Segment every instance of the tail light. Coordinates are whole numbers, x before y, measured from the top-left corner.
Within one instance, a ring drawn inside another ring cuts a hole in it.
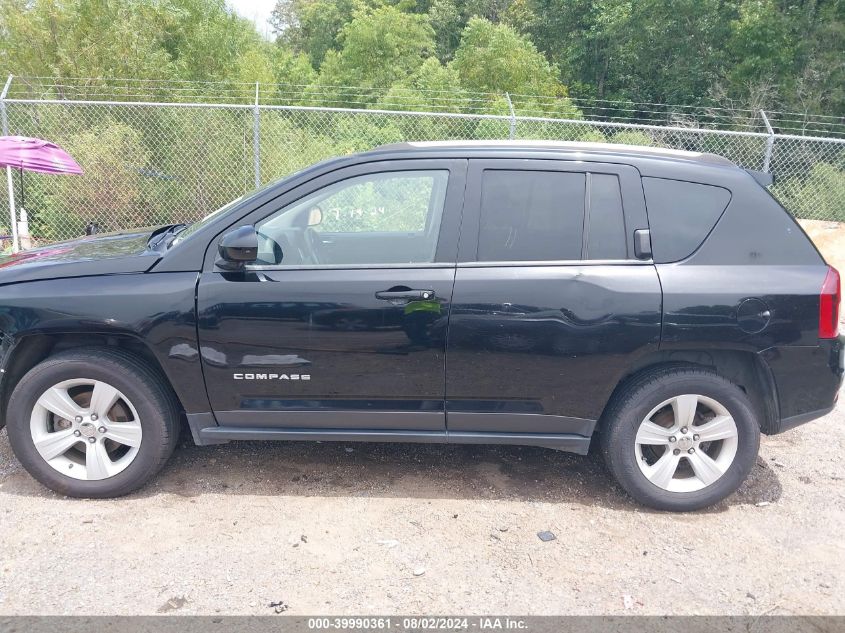
[[[830,266],[826,276],[820,293],[819,314],[819,338],[827,339],[834,338],[838,335],[839,315],[840,302],[841,298],[840,279],[839,273],[834,267]]]

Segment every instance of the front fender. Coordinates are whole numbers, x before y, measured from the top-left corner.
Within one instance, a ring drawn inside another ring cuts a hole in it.
[[[27,360],[23,350],[57,347],[68,341],[113,344],[128,337],[144,347],[155,360],[175,391],[187,413],[205,412],[210,410],[199,361],[196,333],[195,296],[197,272],[178,273],[143,273],[35,281],[3,286],[0,302],[0,388],[6,395],[20,375],[19,367]]]

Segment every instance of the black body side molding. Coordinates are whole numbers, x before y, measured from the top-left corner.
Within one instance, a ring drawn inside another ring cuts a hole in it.
[[[199,445],[215,444],[234,440],[334,441],[387,442],[477,444],[500,444],[537,446],[587,455],[591,438],[572,434],[534,434],[467,432],[326,429],[305,429],[255,428],[214,426],[196,429],[192,426],[192,432]]]

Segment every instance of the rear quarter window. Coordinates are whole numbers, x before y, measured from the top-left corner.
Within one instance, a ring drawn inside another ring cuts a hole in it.
[[[654,262],[659,263],[673,262],[686,258],[699,248],[724,212],[731,198],[730,190],[717,186],[667,179],[648,177],[643,177],[642,182],[646,200]]]

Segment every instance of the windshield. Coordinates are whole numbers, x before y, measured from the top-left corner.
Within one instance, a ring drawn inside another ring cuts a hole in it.
[[[233,200],[190,225],[185,229],[179,231],[176,237],[168,244],[168,248],[180,242],[198,231],[222,215],[247,198],[252,198],[260,195],[267,190],[277,185],[279,181],[272,181],[259,188],[249,192]]]
[[[180,230],[167,246],[169,248],[177,244],[197,232],[244,200],[258,196],[270,189],[277,186],[281,181],[277,180],[272,180],[258,188],[247,193],[235,199],[197,221]],[[330,163],[333,159],[327,159],[308,168],[305,171],[319,165]],[[286,177],[285,180],[291,178],[297,174],[293,174]]]
[[[205,226],[214,219],[224,213],[244,199],[244,196],[240,196],[214,211],[210,213],[198,221],[191,224],[185,229],[180,231],[170,245],[174,245],[181,241]]]

